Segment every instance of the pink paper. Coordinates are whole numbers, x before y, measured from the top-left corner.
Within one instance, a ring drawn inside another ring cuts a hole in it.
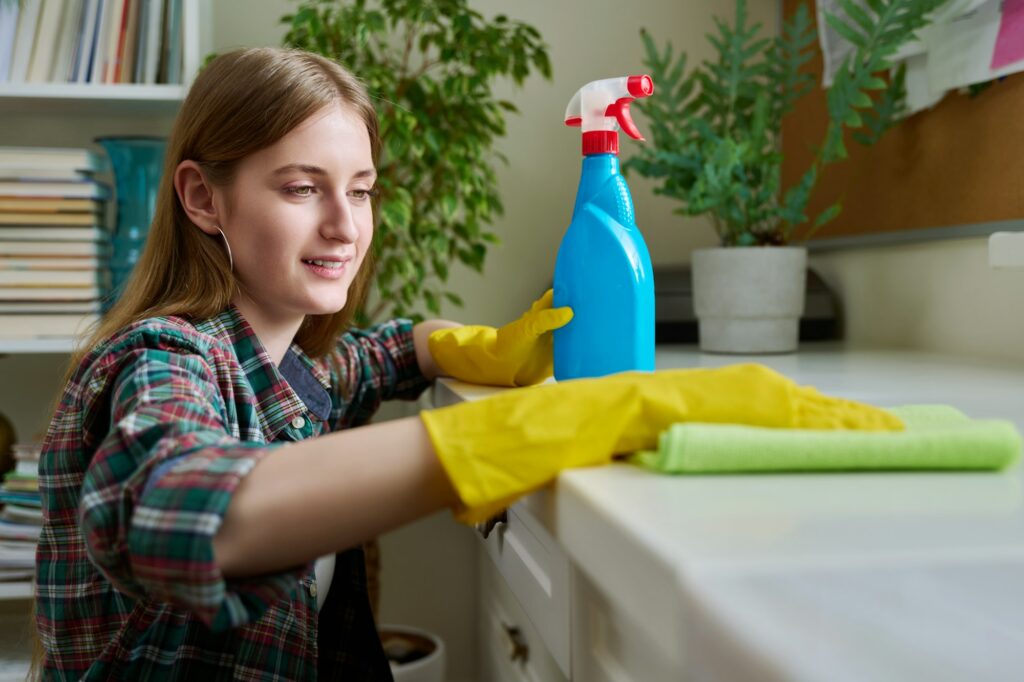
[[[1024,0],[1002,0],[1002,13],[999,30],[995,44],[992,60],[990,68],[994,70],[1024,59]]]

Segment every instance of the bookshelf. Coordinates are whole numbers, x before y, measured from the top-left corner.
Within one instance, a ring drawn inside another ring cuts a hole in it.
[[[0,355],[9,354],[37,353],[42,354],[70,354],[80,340],[72,337],[54,337],[52,338],[0,339]]]
[[[33,598],[33,587],[32,583],[26,582],[0,582],[0,601],[4,601],[25,600]]]
[[[135,117],[140,119],[173,116],[187,93],[188,87],[201,65],[203,56],[201,41],[208,45],[209,32],[212,16],[212,3],[195,0],[181,0],[181,33],[182,85],[150,84],[30,83],[0,82],[0,119],[9,117],[32,121],[35,116],[63,118],[86,130],[91,124],[86,121],[119,120]],[[0,338],[0,356],[23,355],[70,354],[80,340],[75,338],[44,337],[40,338]],[[34,598],[32,582],[0,582],[0,602],[9,603],[19,611]],[[45,131],[25,144],[39,146],[51,146]],[[0,639],[9,638],[13,630],[4,623],[0,627]],[[31,401],[45,411],[48,398],[38,399]],[[91,141],[93,134],[85,134],[79,144]],[[0,657],[0,664],[9,662],[6,650]],[[17,381],[20,376],[5,376],[8,381]],[[11,359],[11,363],[20,365],[22,361]],[[19,617],[16,622],[20,628],[23,619]],[[12,366],[15,375],[21,370]]]
[[[76,120],[85,130],[91,121],[136,119],[140,121],[173,116],[186,95],[192,79],[202,64],[204,46],[210,42],[209,28],[212,23],[212,3],[195,0],[181,0],[181,34],[182,84],[143,84],[131,83],[109,84],[44,82],[26,83],[0,82],[0,117],[11,116],[15,119],[33,121],[37,115],[41,118]],[[73,352],[77,339],[70,337],[28,337],[24,338],[0,338],[0,355],[23,354],[65,354]],[[41,138],[27,143],[39,146],[50,146]],[[92,135],[86,135],[82,142],[91,141]]]
[[[202,58],[200,39],[201,27],[204,23],[201,13],[209,15],[210,7],[202,8],[199,0],[181,0],[182,72],[184,84],[178,85],[106,84],[76,83],[0,83],[0,113],[46,113],[58,108],[69,114],[107,114],[114,115],[161,112],[173,113],[184,98],[191,80],[199,69]]]

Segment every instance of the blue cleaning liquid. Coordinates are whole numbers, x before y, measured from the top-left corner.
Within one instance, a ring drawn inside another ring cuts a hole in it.
[[[602,376],[618,372],[634,370],[654,371],[654,281],[648,249],[636,224],[630,190],[620,172],[618,156],[609,152],[585,156],[572,221],[559,247],[554,276],[554,307],[571,306],[575,315],[567,325],[554,331],[554,375],[557,380]]]

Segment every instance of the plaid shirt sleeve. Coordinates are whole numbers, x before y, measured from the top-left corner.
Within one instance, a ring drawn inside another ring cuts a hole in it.
[[[90,390],[110,391],[110,426],[86,471],[79,510],[80,524],[92,562],[120,591],[169,602],[191,611],[211,629],[218,631],[255,621],[271,604],[293,590],[306,567],[249,580],[225,580],[214,560],[212,542],[240,480],[275,446],[241,441],[226,432],[225,403],[214,373],[201,352],[168,334],[146,336],[144,329],[111,351],[112,362],[101,365],[90,383]]]
[[[363,330],[352,329],[341,336],[331,362],[332,384],[339,389],[342,397],[334,402],[342,408],[332,415],[333,428],[337,429],[366,424],[384,400],[396,399],[415,400],[430,384],[419,368],[415,351],[412,321],[398,318]]]

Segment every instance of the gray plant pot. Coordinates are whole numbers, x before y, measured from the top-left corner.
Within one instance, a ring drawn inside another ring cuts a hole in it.
[[[804,310],[807,251],[801,247],[731,247],[694,250],[692,257],[692,267],[695,311],[699,324],[700,349],[706,352],[744,354],[791,353],[798,348],[799,320]]]

